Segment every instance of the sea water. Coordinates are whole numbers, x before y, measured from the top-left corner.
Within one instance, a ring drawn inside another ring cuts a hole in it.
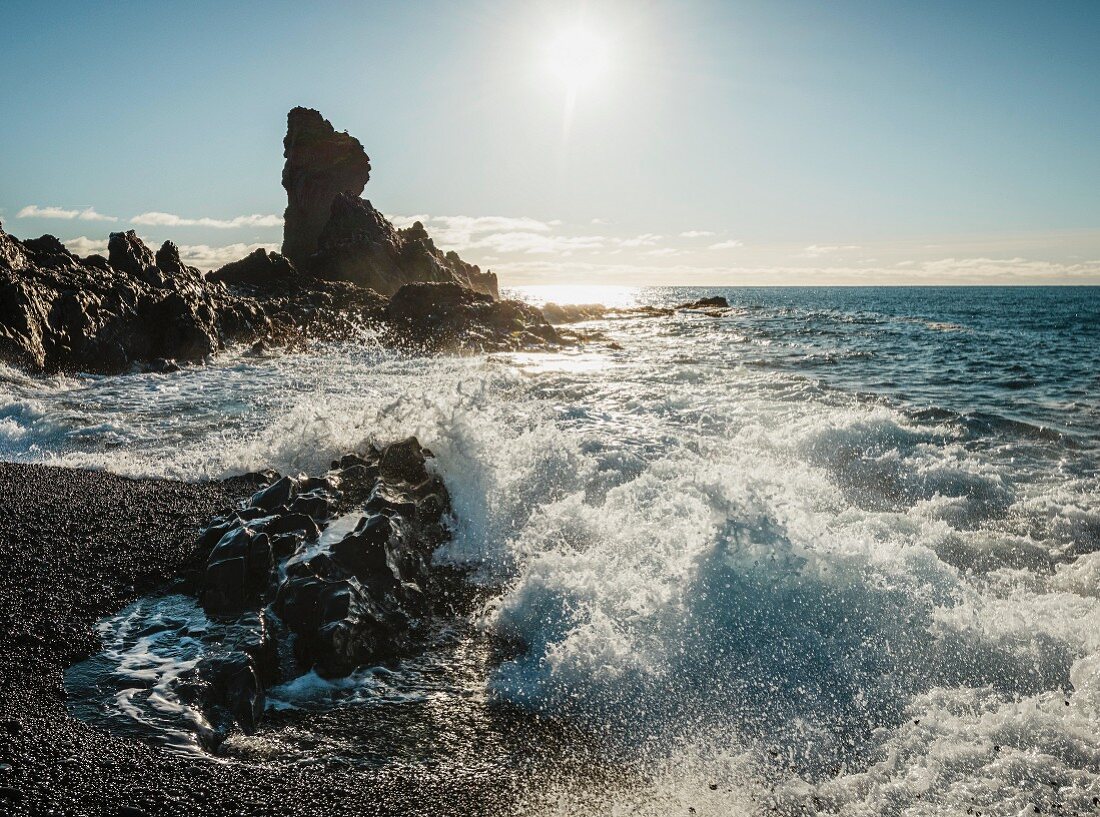
[[[339,453],[414,433],[431,449],[455,504],[456,535],[435,557],[467,567],[489,599],[432,652],[403,667],[369,668],[337,687],[307,676],[272,693],[272,727],[233,751],[250,759],[318,754],[451,768],[460,762],[517,767],[539,741],[508,739],[524,717],[564,725],[537,763],[543,777],[509,807],[531,813],[736,813],[947,814],[1098,813],[1100,794],[1100,288],[539,289],[513,293],[531,300],[605,300],[618,306],[667,305],[724,294],[732,308],[652,317],[626,312],[577,326],[601,338],[563,353],[409,358],[367,342],[257,358],[231,353],[206,366],[166,375],[26,377],[6,368],[0,376],[0,457],[200,481],[262,468],[318,474]],[[141,720],[167,744],[180,744],[177,726],[166,725],[132,689],[154,689],[192,657],[175,640],[130,638],[136,615],[194,628],[196,609],[168,611],[145,600],[101,624],[103,671],[116,679],[98,710],[131,729]],[[296,739],[312,718],[337,726]],[[517,645],[503,658],[484,647],[492,639]],[[131,671],[154,672],[142,685],[126,679]],[[388,743],[366,727],[385,722]]]

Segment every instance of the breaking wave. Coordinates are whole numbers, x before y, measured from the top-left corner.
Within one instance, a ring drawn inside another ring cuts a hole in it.
[[[457,534],[437,557],[467,566],[494,593],[472,622],[501,650],[483,682],[491,697],[582,726],[598,737],[613,774],[597,782],[564,779],[527,797],[531,813],[655,813],[692,808],[699,814],[826,811],[847,814],[1096,812],[1100,788],[1100,489],[1095,400],[1063,395],[1061,413],[1027,389],[994,389],[992,376],[946,391],[940,369],[890,357],[893,346],[909,344],[923,361],[954,347],[956,362],[1008,341],[967,310],[902,320],[876,302],[825,309],[781,303],[712,316],[619,320],[600,326],[624,347],[589,347],[583,352],[422,360],[344,347],[266,359],[239,358],[178,374],[31,381],[6,370],[0,406],[0,444],[6,457],[199,480],[261,468],[310,472],[369,440],[416,434],[434,453],[455,505]],[[842,361],[822,376],[820,354]],[[1056,329],[1048,346],[1074,347]]]

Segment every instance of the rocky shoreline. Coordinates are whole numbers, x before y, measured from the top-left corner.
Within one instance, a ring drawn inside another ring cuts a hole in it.
[[[63,671],[99,649],[92,627],[101,618],[189,573],[204,573],[208,549],[196,546],[196,534],[214,515],[250,502],[265,481],[261,475],[197,484],[158,480],[135,480],[102,473],[45,466],[5,463],[0,468],[0,610],[0,729],[0,813],[18,815],[255,814],[259,815],[408,813],[459,814],[499,813],[516,781],[442,779],[430,774],[329,767],[322,756],[310,767],[241,762],[218,763],[182,756],[136,739],[116,736],[75,719],[67,712]]]
[[[0,360],[34,372],[78,371],[113,374],[141,368],[159,370],[206,361],[232,345],[286,346],[302,340],[344,340],[357,338],[368,327],[385,343],[430,351],[445,349],[492,351],[555,346],[567,341],[536,309],[517,301],[500,301],[496,276],[437,248],[420,222],[400,230],[360,195],[370,175],[370,162],[358,139],[337,131],[315,109],[295,108],[288,115],[282,180],[288,196],[282,254],[261,250],[207,274],[183,263],[175,243],[167,240],[155,253],[132,231],[111,233],[106,255],[75,256],[54,236],[20,240],[0,230]]]

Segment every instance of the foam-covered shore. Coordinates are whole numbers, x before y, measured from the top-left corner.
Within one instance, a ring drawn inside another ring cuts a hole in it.
[[[73,718],[67,711],[62,675],[67,666],[95,652],[94,622],[161,587],[192,564],[195,532],[211,515],[256,489],[250,478],[198,483],[126,478],[106,473],[36,465],[0,463],[0,694],[3,735],[0,745],[0,813],[18,815],[217,814],[367,814],[396,810],[406,813],[482,813],[503,795],[490,781],[433,780],[429,774],[413,779],[392,773],[326,769],[323,760],[308,766],[268,768],[262,764],[209,762],[183,756],[135,739],[119,737]]]

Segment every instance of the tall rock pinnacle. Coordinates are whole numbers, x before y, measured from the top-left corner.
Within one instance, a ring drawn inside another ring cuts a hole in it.
[[[346,193],[354,197],[360,196],[370,176],[370,163],[361,142],[346,133],[340,133],[316,110],[296,106],[288,115],[288,128],[284,143],[285,164],[282,175],[282,183],[288,194],[288,204],[284,216],[283,254],[297,265],[304,266],[306,261],[318,248],[318,239],[330,217],[333,201],[338,194]]]

